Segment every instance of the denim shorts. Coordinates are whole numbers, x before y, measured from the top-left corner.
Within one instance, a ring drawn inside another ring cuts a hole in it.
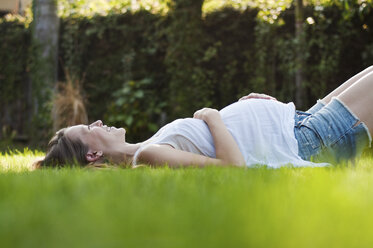
[[[337,98],[333,98],[329,104],[325,105],[320,101],[306,112],[296,111],[295,116],[295,123],[294,130],[295,136],[298,142],[299,156],[305,160],[319,162],[340,163],[340,162],[353,159],[361,154],[363,150],[371,144],[371,137],[367,127],[364,123],[360,122],[358,118]]]

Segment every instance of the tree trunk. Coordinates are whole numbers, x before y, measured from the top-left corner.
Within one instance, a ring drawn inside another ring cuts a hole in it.
[[[295,98],[297,107],[300,108],[304,107],[305,104],[304,99],[303,72],[304,62],[303,58],[304,54],[304,37],[303,24],[304,20],[303,9],[303,0],[295,0],[295,28],[297,45],[296,50],[296,70],[295,74],[296,94]]]
[[[40,68],[41,72],[43,75],[43,80],[45,80],[45,84],[49,86],[53,86],[57,80],[57,62],[58,46],[58,42],[59,20],[57,14],[57,0],[34,0],[33,3],[34,16],[33,37],[34,44],[38,45],[39,50],[37,56],[39,57],[36,59],[40,59],[45,63],[42,68]]]
[[[57,59],[58,53],[58,45],[59,19],[57,15],[57,0],[33,0],[33,12],[32,35],[32,42],[33,62],[31,66],[31,83],[30,87],[33,93],[33,112],[32,114],[33,126],[30,130],[34,135],[36,130],[31,130],[33,129],[37,129],[41,137],[32,136],[38,139],[42,139],[49,135],[51,124],[50,115],[51,117],[50,101],[57,81],[57,71],[58,63]],[[40,134],[43,129],[44,133]]]

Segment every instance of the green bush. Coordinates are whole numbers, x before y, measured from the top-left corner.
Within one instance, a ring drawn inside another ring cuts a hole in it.
[[[7,20],[5,19],[0,19],[0,102],[0,130],[11,128],[13,133],[22,133],[28,118],[27,112],[29,111],[28,106],[29,97],[28,92],[28,70],[30,39],[30,31],[22,20],[16,19]],[[5,138],[4,132],[0,132],[0,139]]]
[[[121,89],[123,85],[131,81],[138,82],[145,79],[151,80],[152,84],[149,88],[157,91],[156,96],[162,97],[161,89],[167,88],[167,76],[163,62],[165,52],[166,42],[162,30],[164,19],[159,16],[141,10],[141,12],[121,14],[113,14],[105,17],[97,16],[91,19],[83,18],[68,18],[63,20],[61,24],[60,53],[63,63],[74,74],[84,78],[83,86],[88,98],[88,111],[90,119],[98,119],[118,113],[111,108],[117,101],[114,93]],[[154,99],[143,99],[148,103]]]
[[[149,138],[149,132],[154,133],[157,131],[160,125],[165,124],[159,117],[164,115],[163,119],[165,118],[165,114],[164,110],[166,106],[166,100],[162,101],[158,96],[157,98],[156,90],[152,88],[153,82],[151,79],[145,79],[138,81],[128,81],[120,88],[113,93],[112,96],[115,101],[111,103],[107,113],[103,116],[110,123],[118,127],[124,126],[130,134],[130,138],[126,138],[126,141],[133,142]]]

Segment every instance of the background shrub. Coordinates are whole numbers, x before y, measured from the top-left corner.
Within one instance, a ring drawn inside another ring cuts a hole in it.
[[[107,16],[68,16],[61,19],[59,57],[60,63],[59,80],[64,82],[63,68],[67,68],[71,73],[81,79],[88,104],[87,108],[90,121],[101,119],[109,125],[119,125],[127,128],[129,141],[136,142],[149,137],[161,126],[175,118],[190,116],[199,108],[206,106],[220,108],[235,101],[241,96],[250,92],[261,92],[276,96],[281,101],[293,101],[295,93],[294,77],[297,66],[295,62],[297,41],[295,37],[293,6],[280,13],[278,21],[270,23],[258,18],[259,9],[244,9],[224,8],[202,15],[201,10],[202,1],[174,0],[167,15],[162,15],[143,10],[121,13],[110,12]],[[305,17],[310,18],[304,23],[305,37],[304,70],[305,105],[297,107],[305,109],[354,74],[373,63],[372,3],[363,5],[352,0],[348,7],[337,4],[318,7],[308,5],[305,9]],[[23,22],[3,20],[0,24],[1,35],[0,40],[0,96],[1,126],[10,125],[19,135],[26,133],[27,119],[24,114],[30,103],[27,97],[28,69],[32,62],[29,58],[29,29]]]

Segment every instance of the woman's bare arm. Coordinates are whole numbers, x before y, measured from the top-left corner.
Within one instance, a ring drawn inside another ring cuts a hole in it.
[[[147,146],[141,151],[138,157],[139,162],[154,165],[167,165],[172,167],[187,166],[196,166],[203,167],[207,165],[220,165],[218,166],[231,165],[241,166],[245,165],[245,161],[239,149],[237,144],[223,122],[218,111],[213,109],[209,109],[205,108],[196,112],[194,117],[205,121],[208,125],[214,141],[216,153],[216,158],[212,158],[205,156],[175,149],[170,146],[153,144]]]
[[[216,153],[216,157],[222,160],[224,163],[238,165],[238,166],[245,165],[245,161],[243,156],[236,142],[230,132],[229,132],[221,118],[219,111],[209,108],[205,108],[198,111],[194,113],[194,118],[204,120],[207,124],[213,137]]]
[[[140,153],[137,160],[141,163],[148,164],[155,166],[160,165],[167,165],[171,167],[181,167],[194,166],[203,167],[209,165],[227,165],[229,164],[224,164],[222,160],[217,158],[213,158],[184,151],[176,149],[167,145],[152,144],[145,147]]]

